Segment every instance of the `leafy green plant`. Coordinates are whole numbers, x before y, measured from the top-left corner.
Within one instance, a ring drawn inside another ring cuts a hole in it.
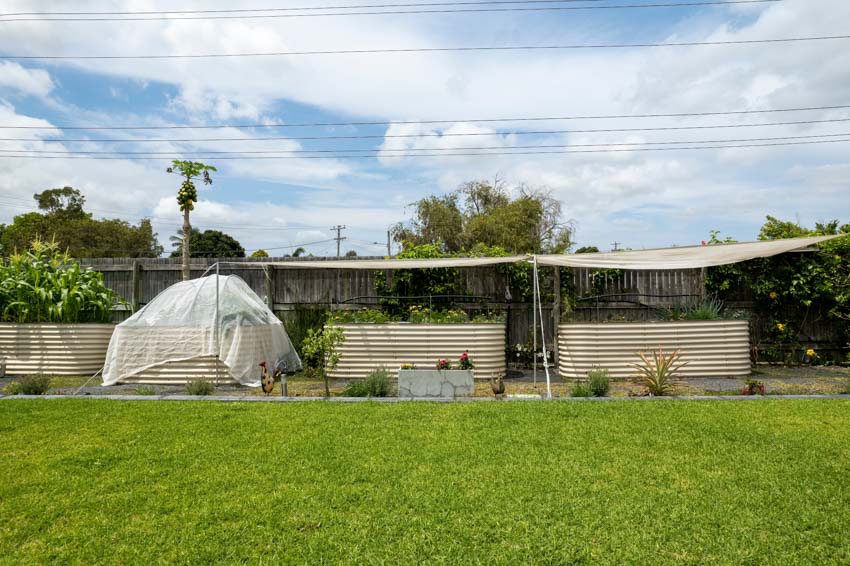
[[[303,354],[307,357],[319,360],[318,370],[324,381],[326,397],[330,397],[328,373],[336,367],[340,358],[337,348],[344,343],[345,337],[341,328],[331,325],[327,325],[320,329],[310,329],[302,344]]]
[[[115,304],[124,303],[103,283],[103,274],[89,269],[84,269],[66,253],[61,252],[56,241],[47,242],[37,238],[26,252],[12,254],[7,261],[0,260],[0,322],[25,323],[67,323],[110,322],[111,312]]]
[[[16,395],[43,395],[47,393],[50,387],[51,380],[50,376],[42,374],[33,374],[21,378],[11,384],[9,389],[11,394]]]
[[[365,307],[357,310],[340,310],[329,313],[327,321],[331,323],[375,324],[380,324],[401,321],[401,316],[393,316],[379,309],[369,308]]]
[[[348,384],[342,392],[342,396],[349,397],[385,397],[389,395],[391,388],[391,377],[389,371],[384,368],[379,368],[370,372],[364,380],[360,381],[353,381]]]
[[[734,318],[740,318],[740,313],[736,312],[727,312],[724,307],[723,303],[715,298],[712,298],[691,304],[663,308],[658,311],[659,317],[663,320],[668,320],[672,321],[681,320],[716,320]]]
[[[141,385],[135,389],[136,395],[145,396],[149,396],[156,395],[156,390],[154,387],[146,385]]]
[[[604,397],[608,396],[610,389],[610,385],[609,370],[602,368],[594,368],[588,372],[588,385],[594,396],[599,397]]]
[[[215,386],[212,382],[202,378],[189,381],[186,385],[186,390],[189,395],[204,396],[212,395],[215,389]]]
[[[637,381],[645,387],[648,395],[653,396],[662,396],[670,393],[674,390],[678,372],[689,362],[681,362],[681,356],[678,350],[666,355],[660,345],[658,350],[653,352],[649,357],[640,351],[637,355],[641,358],[641,362],[629,365],[637,370]]]
[[[315,367],[319,361],[310,359],[303,355],[302,350],[302,344],[309,330],[322,328],[329,316],[328,309],[320,306],[306,305],[298,304],[283,320],[284,326],[294,348],[297,352],[302,353],[302,361],[306,367]]]
[[[594,393],[588,383],[584,382],[576,382],[573,386],[570,393],[571,397],[580,397],[584,398],[593,397]]]

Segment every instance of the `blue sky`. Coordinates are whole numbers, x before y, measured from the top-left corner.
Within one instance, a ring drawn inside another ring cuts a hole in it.
[[[509,135],[505,131],[697,126],[849,118],[847,110],[701,118],[472,123],[473,118],[702,112],[840,105],[850,102],[850,41],[742,46],[540,52],[430,53],[202,60],[17,62],[3,55],[144,54],[496,45],[730,40],[844,34],[850,6],[841,0],[786,0],[774,3],[716,7],[519,13],[340,17],[225,21],[87,22],[0,22],[0,125],[90,126],[449,120],[456,123],[342,127],[116,131],[0,130],[4,137],[32,138],[28,141],[1,141],[0,148],[25,151],[306,151],[319,149],[376,150],[382,155],[361,159],[313,159],[245,160],[205,159],[220,168],[212,187],[204,190],[192,219],[199,229],[221,227],[252,249],[287,252],[287,247],[313,241],[308,250],[317,255],[335,252],[330,225],[348,225],[343,249],[381,255],[388,225],[410,217],[408,204],[425,195],[450,191],[465,180],[502,178],[509,184],[549,188],[563,203],[565,216],[576,221],[575,242],[607,249],[614,240],[633,248],[699,243],[714,228],[742,240],[753,238],[767,213],[810,223],[831,218],[850,220],[848,143],[708,150],[544,155],[425,157],[414,153],[452,148],[690,141],[850,133],[847,123],[677,131]],[[165,171],[165,161],[0,158],[0,223],[32,207],[32,194],[48,187],[70,185],[82,190],[96,215],[129,219],[152,217],[164,245],[181,222],[174,197],[179,182]],[[73,10],[175,10],[173,3],[142,1],[74,2]],[[293,137],[371,135],[373,139],[309,141]],[[32,11],[31,2],[5,2],[2,12]],[[242,141],[177,142],[174,138],[246,138]],[[70,4],[41,2],[38,10],[70,10]],[[228,8],[228,3],[209,0],[191,8]],[[102,138],[123,139],[123,143],[97,142]]]

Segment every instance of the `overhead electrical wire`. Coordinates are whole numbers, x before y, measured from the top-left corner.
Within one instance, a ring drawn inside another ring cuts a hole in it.
[[[89,131],[112,130],[161,130],[184,129],[234,129],[267,128],[319,127],[402,125],[423,124],[476,123],[519,122],[574,120],[631,119],[699,117],[743,115],[850,109],[850,104],[844,105],[813,106],[805,107],[727,111],[629,114],[585,115],[528,117],[471,118],[420,120],[359,121],[339,122],[305,122],[250,124],[182,125],[134,125],[112,126],[38,126],[0,125],[0,129],[51,130],[82,130]]]
[[[580,2],[588,4],[607,0],[540,0],[527,2],[446,2],[415,4],[379,4],[355,6],[336,6],[318,7],[214,10],[97,12],[24,12],[0,14],[0,22],[41,22],[58,21],[62,22],[139,21],[218,20],[261,19],[389,15],[411,15],[432,14],[567,11],[674,8],[775,3],[783,0],[718,0],[658,2],[650,4],[586,5],[559,5]],[[344,10],[331,12],[321,10]],[[528,8],[527,4],[538,4]]]
[[[530,151],[498,152],[425,153],[413,154],[409,157],[485,156],[510,155],[537,155],[634,152],[668,151],[770,147],[850,142],[850,136],[846,139],[814,140],[790,142],[764,143],[739,145],[716,145],[669,147],[642,147],[623,149],[561,150],[553,151]],[[209,156],[209,159],[224,160],[258,160],[281,159],[349,159],[382,157],[381,153],[377,151],[374,155],[358,154],[334,155],[237,155]],[[91,156],[78,154],[70,155],[26,155],[27,150],[18,150],[22,155],[1,154],[0,158],[59,159],[120,160],[130,159],[125,156]],[[155,157],[133,156],[132,159],[147,160],[171,160],[173,157]],[[404,154],[383,156],[386,157],[408,157]]]
[[[705,46],[752,45],[841,40],[850,39],[850,35],[825,35],[785,38],[774,38],[739,40],[699,41],[648,43],[588,44],[490,46],[424,47],[294,51],[226,53],[112,55],[2,55],[2,59],[17,60],[157,60],[180,59],[204,59],[297,56],[325,56],[348,55],[429,53],[456,52],[547,51],[601,49],[655,48]]]
[[[765,127],[850,122],[850,118],[740,124],[732,124],[630,128],[586,129],[541,130],[478,132],[446,132],[438,133],[347,135],[313,136],[287,136],[199,138],[146,138],[142,139],[90,138],[53,139],[35,138],[0,138],[0,141],[28,141],[48,143],[156,143],[211,142],[246,142],[291,140],[296,141],[378,139],[390,138],[469,137],[523,135],[543,135],[577,133],[602,133],[694,130],[740,128]]]
[[[20,153],[84,155],[114,155],[145,156],[168,155],[172,156],[183,155],[220,155],[287,154],[340,153],[375,153],[379,155],[390,152],[460,151],[522,149],[565,149],[573,147],[610,147],[660,145],[717,144],[774,141],[802,140],[806,139],[846,137],[850,136],[850,132],[840,133],[748,138],[697,140],[650,141],[632,142],[529,145],[432,148],[385,148],[381,149],[369,148],[295,149],[275,150],[271,149],[257,150],[234,150],[154,151],[76,150],[9,149],[0,149],[0,153]]]

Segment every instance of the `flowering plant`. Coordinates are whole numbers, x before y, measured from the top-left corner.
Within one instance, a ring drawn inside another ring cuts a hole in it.
[[[441,370],[448,370],[452,369],[451,367],[451,363],[446,359],[441,359],[437,362],[436,367],[436,369]]]
[[[470,359],[467,351],[464,351],[461,355],[459,359],[459,363],[458,365],[459,369],[464,370],[469,370],[474,368],[474,365]]]
[[[416,369],[416,365],[412,363],[403,363],[400,365],[400,369],[405,370],[411,370]]]
[[[745,381],[745,385],[741,392],[742,395],[765,395],[765,386],[763,382],[753,379],[749,379]]]

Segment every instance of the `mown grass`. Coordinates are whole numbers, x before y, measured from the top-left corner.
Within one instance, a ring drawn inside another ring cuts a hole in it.
[[[0,563],[152,564],[156,563],[591,564],[831,564],[850,563],[850,402],[842,400],[761,400],[753,402],[467,403],[330,403],[268,404],[6,399],[0,405]]]

